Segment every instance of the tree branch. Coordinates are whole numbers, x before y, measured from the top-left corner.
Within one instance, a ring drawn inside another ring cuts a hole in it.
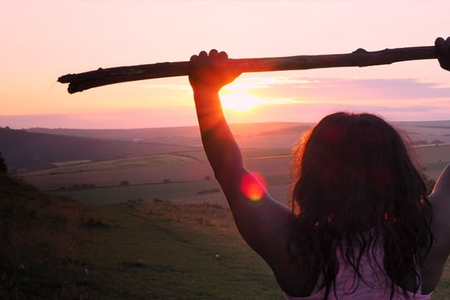
[[[247,63],[248,67],[244,69],[244,72],[258,72],[313,69],[317,68],[348,67],[356,66],[360,67],[390,64],[397,62],[412,60],[433,59],[437,58],[437,54],[434,46],[425,46],[423,47],[411,47],[390,49],[386,49],[378,51],[369,52],[361,48],[351,53],[345,54],[315,55],[309,55],[286,57],[235,59]],[[73,93],[96,87],[117,83],[147,79],[171,77],[188,75],[189,69],[189,62],[169,62],[141,65],[109,68],[75,74],[68,74],[58,78],[58,82],[63,83],[69,83],[68,92]]]

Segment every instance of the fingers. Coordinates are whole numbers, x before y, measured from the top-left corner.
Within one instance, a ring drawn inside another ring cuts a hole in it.
[[[196,63],[198,60],[198,56],[196,55],[192,55],[190,59],[191,64],[192,63]]]
[[[435,48],[438,56],[438,60],[441,67],[446,70],[450,71],[450,37],[449,37],[445,40],[440,37],[435,40]]]
[[[216,49],[212,49],[211,51],[210,49],[209,55],[206,51],[202,51],[197,55],[195,55],[191,56],[190,61],[192,63],[204,63],[202,64],[209,62],[215,64],[223,64],[227,62],[228,60],[228,55],[225,51],[224,53],[223,51],[219,53]]]
[[[441,47],[444,43],[445,45],[445,42],[443,38],[442,37],[438,37],[435,41],[435,46],[437,47]]]
[[[189,79],[192,87],[197,90],[206,88],[210,91],[212,90],[219,91],[224,86],[235,80],[242,72],[240,67],[236,60],[229,60],[227,52],[220,52],[215,49],[213,49],[208,52],[202,51],[197,55],[193,55],[190,60],[189,73]]]
[[[435,45],[436,49],[438,52],[442,52],[445,51],[446,46],[446,42],[442,37],[438,37],[435,41]]]
[[[210,49],[209,55],[209,59],[212,61],[217,61],[219,53],[218,52],[216,49],[212,49],[211,51]]]
[[[201,51],[199,54],[199,60],[203,60],[207,59],[208,55],[206,51]]]
[[[219,62],[224,63],[228,61],[228,55],[227,53],[222,51],[222,53],[221,51],[218,55],[218,58]]]
[[[435,45],[438,52],[443,53],[450,51],[450,37],[446,37],[448,38],[445,40],[441,37],[438,37],[435,41]]]

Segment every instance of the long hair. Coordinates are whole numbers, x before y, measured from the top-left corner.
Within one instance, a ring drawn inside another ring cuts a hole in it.
[[[295,179],[293,187],[292,208],[297,217],[291,228],[289,250],[294,263],[302,269],[306,268],[311,276],[309,284],[323,277],[326,290],[325,300],[333,289],[339,265],[336,255],[337,249],[342,251],[345,262],[352,266],[356,275],[357,284],[364,279],[359,272],[361,257],[366,253],[376,259],[374,254],[370,250],[375,244],[382,243],[384,250],[384,261],[375,263],[384,269],[391,291],[391,299],[394,294],[395,284],[402,288],[403,294],[407,296],[405,277],[413,275],[416,279],[416,292],[421,284],[418,270],[430,248],[433,238],[430,230],[431,210],[424,181],[414,165],[405,142],[399,132],[381,118],[371,114],[355,114],[340,112],[326,117],[304,135],[294,150],[293,162]]]

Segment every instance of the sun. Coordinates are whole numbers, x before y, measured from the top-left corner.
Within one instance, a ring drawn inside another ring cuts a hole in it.
[[[227,90],[221,97],[221,101],[223,109],[228,109],[233,110],[239,112],[245,112],[259,105],[264,104],[264,101],[256,96],[247,91],[243,90]]]

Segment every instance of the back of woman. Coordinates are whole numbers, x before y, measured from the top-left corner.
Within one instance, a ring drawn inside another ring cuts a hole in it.
[[[420,288],[414,293],[406,290],[406,296],[403,290],[399,286],[395,285],[393,290],[391,290],[391,282],[384,269],[383,265],[384,255],[383,257],[384,249],[382,243],[369,248],[361,257],[359,261],[358,273],[355,272],[354,265],[349,264],[345,259],[345,250],[337,250],[339,269],[336,275],[335,281],[328,295],[326,289],[319,284],[316,285],[310,296],[302,297],[292,297],[285,293],[285,300],[321,300],[327,297],[331,300],[344,299],[350,300],[353,299],[366,299],[370,300],[393,299],[399,300],[404,299],[429,299],[432,293],[423,294]],[[323,277],[319,277],[319,282],[323,282]],[[358,275],[362,277],[359,280]]]
[[[293,261],[299,270],[307,270],[315,289],[322,290],[315,296],[343,299],[369,293],[373,299],[385,299],[411,296],[422,293],[422,278],[420,270],[432,246],[433,236],[431,229],[432,211],[424,181],[412,162],[407,148],[398,132],[381,118],[370,114],[335,113],[326,117],[305,135],[295,150],[296,180],[293,191],[293,206],[298,216],[293,224],[290,239]],[[315,290],[296,292],[299,294],[314,294]]]
[[[244,68],[235,60],[229,60],[227,53],[211,50],[209,54],[203,51],[191,57],[189,79],[192,87],[203,145],[210,164],[226,197],[239,231],[245,240],[268,264],[287,299],[427,299],[437,285],[450,250],[450,168],[445,168],[430,197],[421,176],[414,165],[402,138],[396,130],[381,118],[370,114],[337,113],[327,116],[305,136],[296,148],[294,162],[296,178],[293,186],[292,209],[288,208],[272,198],[255,175],[245,168],[241,152],[225,119],[220,102],[219,90],[238,77]],[[450,37],[446,40],[437,38],[436,49],[441,67],[450,71]],[[244,185],[251,185],[262,193],[257,202],[245,193]]]

